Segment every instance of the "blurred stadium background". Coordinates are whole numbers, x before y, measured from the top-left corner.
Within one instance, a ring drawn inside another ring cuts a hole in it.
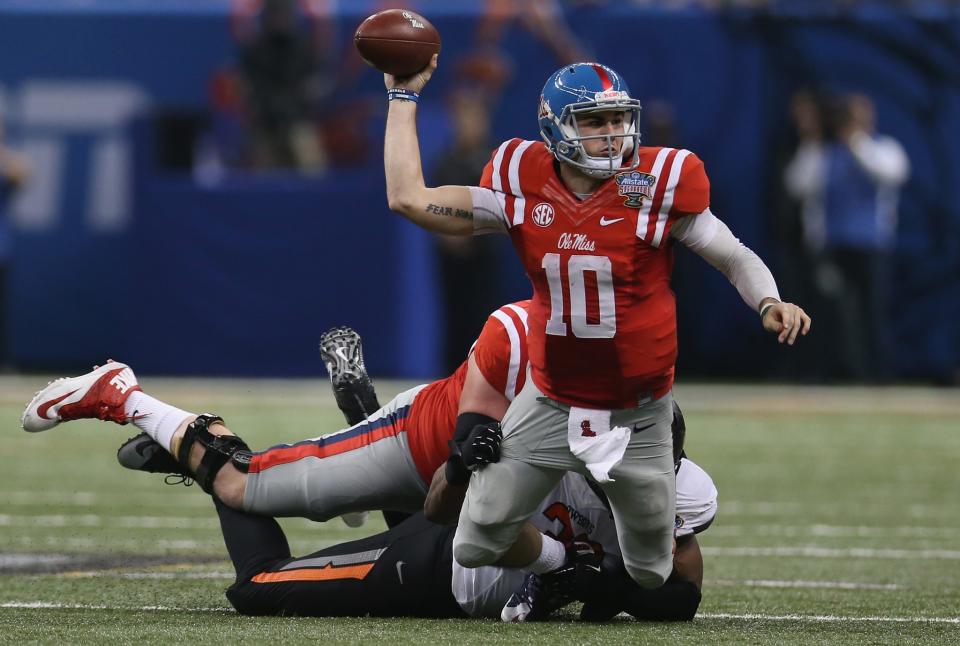
[[[27,155],[33,174],[8,205],[12,242],[8,270],[7,365],[22,371],[75,370],[105,356],[123,358],[142,373],[265,376],[317,375],[314,345],[320,332],[336,324],[353,324],[365,337],[372,372],[383,377],[438,377],[482,324],[484,310],[527,295],[529,288],[505,238],[463,250],[434,240],[386,210],[380,141],[386,105],[381,75],[361,61],[352,46],[352,32],[365,15],[394,3],[353,0],[267,1],[267,9],[290,6],[298,50],[278,62],[269,46],[255,50],[266,29],[262,0],[1,0],[0,10],[0,117],[6,124],[7,144]],[[803,253],[795,206],[784,197],[782,169],[797,140],[788,112],[798,90],[866,93],[876,104],[879,131],[903,142],[913,170],[901,194],[900,221],[891,282],[892,379],[954,384],[960,356],[960,207],[953,191],[960,176],[960,27],[955,2],[770,2],[421,0],[407,4],[431,18],[443,36],[442,64],[419,109],[427,175],[440,176],[463,123],[490,120],[490,134],[478,134],[483,157],[508,136],[537,139],[535,112],[542,81],[561,63],[583,55],[618,68],[647,107],[642,128],[648,141],[687,147],[703,157],[712,181],[713,210],[772,266],[784,296],[802,302],[813,313],[817,333],[796,356],[773,347],[723,277],[689,254],[679,253],[676,278],[681,328],[679,378],[774,378],[819,381],[857,377],[829,362],[837,350],[829,313],[809,291],[819,277]],[[280,129],[268,119],[285,114],[297,128]],[[467,266],[491,286],[482,290],[465,275]],[[470,299],[446,299],[446,282]],[[262,78],[280,68],[287,80]],[[282,98],[265,106],[270,90]]]

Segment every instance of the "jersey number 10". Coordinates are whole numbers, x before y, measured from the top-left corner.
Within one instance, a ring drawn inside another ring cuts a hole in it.
[[[592,255],[572,255],[567,262],[567,273],[570,308],[569,321],[574,336],[580,338],[613,338],[616,333],[616,312],[611,263],[609,257]],[[546,271],[551,299],[551,312],[546,328],[546,334],[557,336],[567,336],[568,328],[564,318],[564,289],[560,254],[548,253],[543,257],[542,268]],[[587,302],[586,285],[584,274],[589,271],[596,275],[597,298],[599,305],[599,321],[594,323],[589,322],[587,316]]]

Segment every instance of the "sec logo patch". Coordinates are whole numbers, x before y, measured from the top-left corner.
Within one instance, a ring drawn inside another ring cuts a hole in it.
[[[550,203],[539,203],[532,209],[532,218],[535,224],[541,227],[548,227],[554,220],[555,216],[554,209]]]

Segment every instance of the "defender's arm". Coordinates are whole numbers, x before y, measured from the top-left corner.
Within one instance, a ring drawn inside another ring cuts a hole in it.
[[[476,424],[491,423],[501,420],[509,404],[505,396],[486,381],[472,354],[468,361],[468,371],[459,402],[456,437],[465,438]],[[463,482],[450,482],[447,477],[447,465],[444,464],[435,472],[425,501],[424,510],[427,519],[442,524],[456,524],[470,479]]]

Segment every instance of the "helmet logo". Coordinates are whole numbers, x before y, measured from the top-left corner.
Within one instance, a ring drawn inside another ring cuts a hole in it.
[[[532,214],[532,218],[535,224],[541,227],[548,227],[554,221],[555,215],[554,209],[550,203],[538,203],[533,209]]]
[[[620,100],[627,100],[630,98],[626,92],[610,89],[594,93],[594,101],[599,103],[606,102],[614,102]]]
[[[552,116],[552,111],[548,103],[543,95],[541,94],[539,107],[538,118],[540,119]]]

